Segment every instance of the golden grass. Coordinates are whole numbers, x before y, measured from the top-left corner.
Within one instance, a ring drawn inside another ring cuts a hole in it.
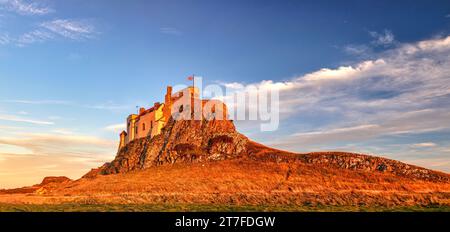
[[[48,187],[39,194],[0,194],[0,202],[11,204],[107,204],[121,204],[202,205],[261,206],[294,206],[300,209],[311,207],[315,208],[336,206],[362,208],[367,207],[372,208],[413,207],[417,206],[436,207],[450,206],[450,183],[432,182],[401,177],[389,173],[375,172],[367,172],[360,170],[335,169],[315,164],[311,165],[299,162],[282,163],[270,162],[260,162],[243,158],[217,162],[165,165],[131,173],[102,176],[92,179],[82,179],[69,183]]]

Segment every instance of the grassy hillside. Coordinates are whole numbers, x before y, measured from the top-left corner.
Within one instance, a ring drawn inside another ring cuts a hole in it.
[[[371,211],[384,210],[447,210],[450,205],[450,183],[444,182],[420,180],[400,176],[390,173],[334,168],[319,164],[309,164],[301,162],[264,162],[241,158],[215,162],[169,165],[154,167],[145,170],[113,175],[100,176],[90,179],[81,179],[76,181],[41,187],[36,193],[8,194],[0,194],[1,209],[5,210],[12,207],[20,210],[25,202],[29,210],[43,211],[47,210],[64,211],[114,210],[125,211],[131,210],[160,211],[187,210],[191,211],[228,210],[257,211],[293,211],[316,210],[334,211],[349,210],[367,210]],[[61,206],[47,206],[56,204]],[[133,208],[133,204],[140,207]]]

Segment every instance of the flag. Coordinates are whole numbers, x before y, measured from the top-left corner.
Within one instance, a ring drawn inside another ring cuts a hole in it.
[[[194,80],[194,76],[189,76],[187,79],[190,81]]]

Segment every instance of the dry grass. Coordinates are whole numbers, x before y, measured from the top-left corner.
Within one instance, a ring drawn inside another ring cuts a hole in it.
[[[73,182],[47,188],[39,194],[14,194],[0,195],[0,202],[11,204],[75,204],[82,205],[89,204],[132,205],[136,204],[187,205],[206,205],[219,207],[225,205],[236,206],[269,207],[272,211],[283,207],[300,210],[305,208],[342,207],[349,209],[415,207],[441,207],[450,206],[450,183],[434,182],[419,180],[396,176],[390,173],[374,172],[367,172],[358,170],[335,169],[324,166],[307,164],[300,162],[281,163],[271,162],[261,162],[242,158],[217,162],[169,165],[149,168],[145,170],[123,174],[100,176],[94,179],[81,179]]]

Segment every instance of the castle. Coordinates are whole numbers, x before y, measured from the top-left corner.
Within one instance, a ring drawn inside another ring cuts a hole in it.
[[[171,117],[175,120],[201,120],[205,119],[210,120],[227,120],[228,117],[226,105],[221,101],[213,99],[200,99],[199,89],[197,87],[191,86],[172,94],[172,87],[168,85],[164,103],[155,102],[149,109],[140,108],[138,114],[131,114],[127,117],[126,126],[126,131],[122,131],[120,134],[119,150],[135,139],[144,138],[152,138],[159,134]]]

